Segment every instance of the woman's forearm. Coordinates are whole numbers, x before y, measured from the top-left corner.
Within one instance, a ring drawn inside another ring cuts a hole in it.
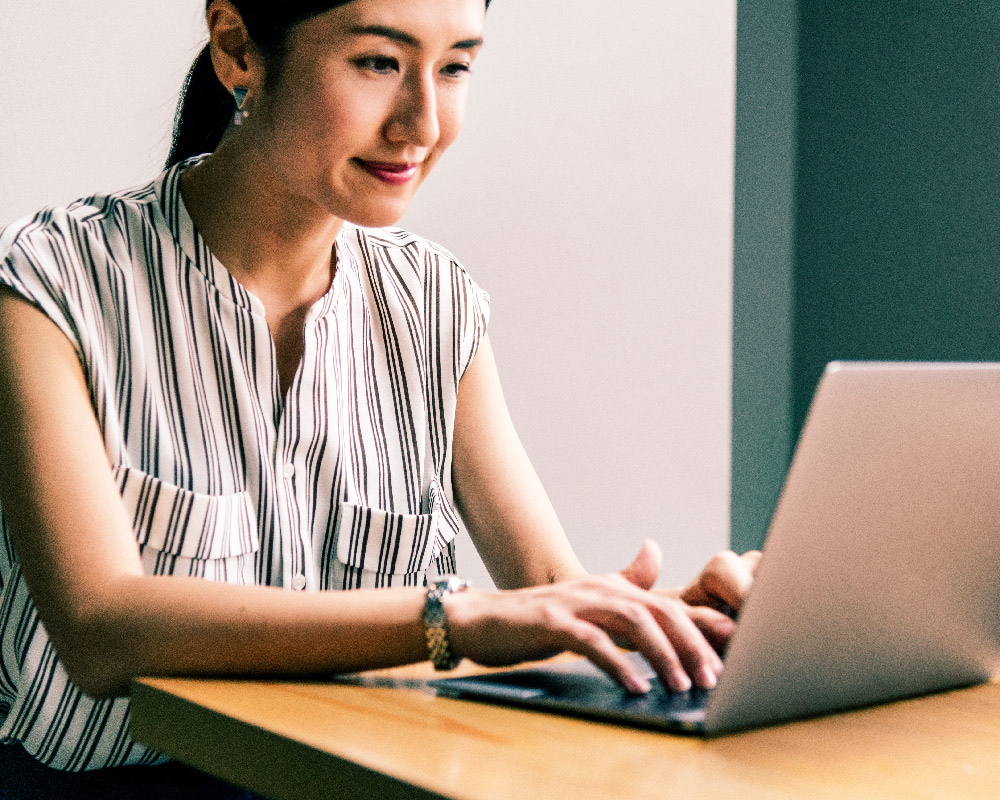
[[[63,626],[56,645],[71,677],[84,691],[95,696],[125,695],[133,678],[143,675],[243,674],[307,674],[348,672],[422,661],[427,655],[422,619],[424,591],[419,588],[300,593],[272,587],[237,586],[184,577],[127,576],[116,580],[77,611],[71,624]]]
[[[549,499],[512,424],[503,395],[489,339],[485,337],[473,361],[461,379],[457,402],[454,439],[453,474],[456,501],[466,526],[496,585],[504,589],[550,584],[584,576],[586,572],[573,551]]]

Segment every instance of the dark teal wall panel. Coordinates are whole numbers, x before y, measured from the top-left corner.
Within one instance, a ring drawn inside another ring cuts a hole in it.
[[[732,542],[739,549],[760,543],[790,452],[823,366],[834,359],[923,360],[1000,360],[1000,4],[994,0],[939,0],[932,2],[833,2],[828,0],[740,0],[738,16],[734,340]]]
[[[794,344],[795,424],[799,425],[824,364],[832,359],[1000,359],[1000,279],[1000,16],[995,2],[838,3],[808,0],[801,3],[799,57]]]
[[[795,149],[795,0],[776,2],[738,2],[735,182],[733,392],[731,520],[732,547],[742,550],[758,545],[763,536],[786,468],[791,445],[792,302],[794,153]]]

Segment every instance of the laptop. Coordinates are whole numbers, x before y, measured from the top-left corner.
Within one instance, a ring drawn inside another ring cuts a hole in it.
[[[656,682],[648,696],[629,696],[587,660],[432,682],[438,694],[547,710],[665,730],[715,735],[984,682],[1000,674],[1000,364],[833,362],[827,367],[814,396],[769,532],[755,582],[725,656],[725,668],[715,690],[671,694]]]

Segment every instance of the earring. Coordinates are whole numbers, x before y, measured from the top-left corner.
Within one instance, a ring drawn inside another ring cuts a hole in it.
[[[236,103],[236,112],[234,116],[234,123],[237,125],[242,125],[243,121],[249,117],[249,112],[245,110],[248,91],[247,87],[238,87],[233,87],[233,93]]]

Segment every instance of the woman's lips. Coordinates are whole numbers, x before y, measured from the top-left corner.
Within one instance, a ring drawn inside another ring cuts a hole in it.
[[[373,176],[387,184],[397,186],[409,182],[416,174],[420,163],[397,163],[368,161],[360,159],[354,159],[360,167]]]

